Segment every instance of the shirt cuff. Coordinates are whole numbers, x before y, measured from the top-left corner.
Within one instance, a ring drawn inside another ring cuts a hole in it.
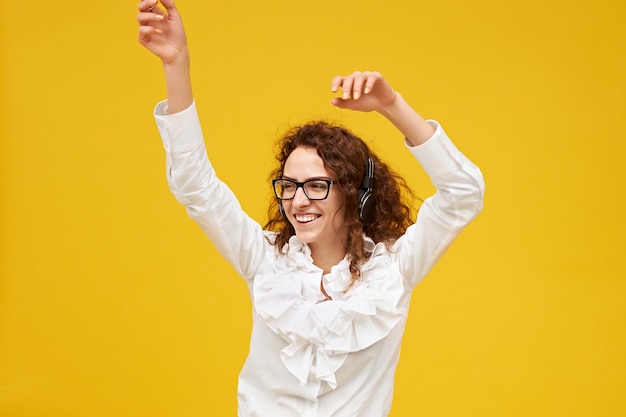
[[[405,145],[420,163],[428,175],[432,178],[437,177],[442,177],[454,173],[458,168],[459,164],[458,157],[460,152],[451,141],[439,123],[433,120],[426,121],[436,129],[434,134],[425,142],[417,146],[411,146],[405,138]]]
[[[203,143],[202,131],[197,112],[195,101],[187,108],[177,113],[168,114],[168,102],[165,100],[158,103],[155,107],[154,112],[154,116],[158,129],[163,141],[166,151],[176,153],[190,151],[196,149],[199,145]]]

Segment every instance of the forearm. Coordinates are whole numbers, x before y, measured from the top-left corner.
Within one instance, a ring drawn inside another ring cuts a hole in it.
[[[384,116],[404,135],[411,146],[417,146],[427,141],[434,134],[435,129],[418,114],[404,99],[398,92],[395,92],[396,98],[392,103],[379,112]]]
[[[193,101],[190,72],[190,61],[188,52],[185,50],[177,59],[171,62],[164,62],[163,65],[166,81],[168,102],[168,114],[172,114],[177,113],[189,107]]]
[[[425,143],[417,147],[408,146],[408,150],[414,155],[430,178],[437,191],[435,195],[425,200],[420,207],[416,223],[409,228],[401,241],[400,256],[403,260],[402,273],[410,286],[417,284],[441,257],[460,233],[482,210],[485,186],[483,176],[478,167],[460,152],[437,123],[431,120],[429,124],[435,129],[434,135]]]

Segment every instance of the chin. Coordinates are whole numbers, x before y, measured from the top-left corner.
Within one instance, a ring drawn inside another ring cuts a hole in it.
[[[303,232],[299,232],[297,230],[295,234],[299,241],[306,244],[310,244],[316,241],[317,235],[312,233]]]

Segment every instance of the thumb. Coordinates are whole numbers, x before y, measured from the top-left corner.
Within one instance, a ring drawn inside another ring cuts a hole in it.
[[[344,109],[349,108],[348,102],[351,100],[345,100],[341,98],[335,97],[337,98],[332,98],[329,102],[331,105],[336,107]]]
[[[170,15],[173,13],[176,13],[176,7],[174,3],[174,0],[161,0],[162,5],[164,6],[169,16]]]

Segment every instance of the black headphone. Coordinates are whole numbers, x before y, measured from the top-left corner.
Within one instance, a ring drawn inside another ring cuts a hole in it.
[[[361,185],[358,192],[358,203],[359,201],[358,210],[359,218],[362,222],[368,220],[372,214],[375,203],[373,196],[374,176],[374,164],[371,158],[368,157],[365,166],[365,174]]]
[[[359,218],[362,222],[368,220],[372,213],[375,203],[373,196],[374,174],[374,164],[371,158],[368,157],[365,166],[365,174],[358,192],[358,210]],[[278,201],[278,206],[281,216],[286,218],[286,216],[282,202]]]

